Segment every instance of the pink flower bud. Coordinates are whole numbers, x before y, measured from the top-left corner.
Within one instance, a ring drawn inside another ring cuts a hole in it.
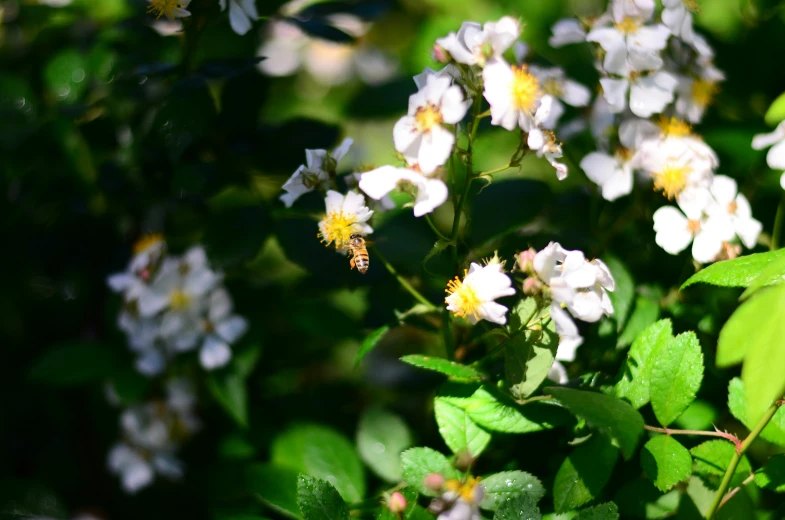
[[[424,479],[424,486],[430,489],[435,491],[439,491],[443,488],[445,480],[443,476],[439,474],[435,473],[429,473]]]
[[[522,271],[529,274],[534,274],[533,262],[536,254],[536,251],[532,248],[531,248],[520,253],[517,258],[519,268]]]
[[[451,58],[448,53],[444,48],[437,44],[435,44],[433,50],[433,58],[437,61],[443,63],[447,63],[451,61]]]
[[[388,506],[391,512],[398,514],[402,513],[406,510],[407,502],[405,498],[401,493],[396,491],[390,497],[389,501]]]
[[[529,277],[524,280],[523,285],[523,293],[529,296],[533,296],[541,293],[543,286],[542,282],[537,278],[533,277]]]

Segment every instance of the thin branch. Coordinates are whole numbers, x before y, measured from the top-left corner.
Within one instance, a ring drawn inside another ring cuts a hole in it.
[[[395,269],[389,262],[379,251],[375,246],[370,246],[371,249],[376,257],[382,262],[391,275],[393,275],[402,287],[406,290],[418,301],[432,310],[436,310],[436,307],[395,270]]]
[[[723,498],[718,507],[718,510],[726,504],[740,489],[748,484],[753,481],[754,477],[754,473],[752,471],[749,476],[742,482],[740,486],[738,486],[729,492]]]
[[[428,224],[437,236],[442,240],[449,241],[449,237],[448,239],[437,227],[433,221],[430,214],[425,214],[425,219]]]
[[[687,430],[663,428],[646,425],[643,427],[647,430],[662,433],[669,435],[687,435],[710,436],[723,438],[733,442],[738,452],[742,444],[740,439],[736,436],[727,432],[695,430]]]

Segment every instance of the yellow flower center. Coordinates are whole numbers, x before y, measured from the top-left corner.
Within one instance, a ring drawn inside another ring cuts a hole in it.
[[[190,304],[191,300],[191,296],[183,291],[176,289],[171,292],[169,300],[170,300],[170,307],[175,310],[182,310],[186,308]]]
[[[614,156],[621,162],[625,162],[629,161],[632,157],[632,151],[628,148],[621,146],[615,149]]]
[[[670,136],[683,137],[691,134],[691,126],[684,121],[674,117],[661,116],[657,124],[660,128],[661,131],[664,136]]]
[[[541,96],[539,82],[535,76],[528,72],[527,68],[524,64],[523,66],[513,66],[513,78],[511,90],[513,106],[518,110],[531,113],[535,111],[537,102]]]
[[[345,213],[341,211],[334,211],[329,213],[322,219],[321,223],[319,236],[323,242],[327,245],[334,243],[336,249],[345,249],[348,245],[350,236],[355,233],[359,233],[361,230],[356,220],[356,215],[353,213]]]
[[[706,106],[710,104],[714,96],[719,90],[719,88],[715,82],[697,79],[693,83],[691,89],[691,97],[695,103],[701,106]]]
[[[146,11],[153,14],[158,18],[165,16],[168,18],[173,18],[175,9],[183,7],[183,3],[178,0],[150,0],[151,4]]]
[[[455,279],[448,282],[446,290],[449,296],[445,298],[446,303],[450,304],[457,309],[453,310],[456,316],[461,317],[472,316],[479,319],[479,308],[483,302],[478,297],[474,289],[465,283],[456,276]]]
[[[699,231],[700,231],[701,225],[699,220],[690,219],[688,222],[687,228],[690,233],[695,234]]]
[[[668,163],[661,171],[653,173],[654,185],[655,190],[662,190],[664,195],[669,199],[672,199],[680,193],[686,187],[688,174],[693,170],[689,166],[683,165],[681,166]]]
[[[420,132],[428,132],[435,126],[440,125],[443,119],[440,110],[434,105],[429,103],[426,106],[418,108],[415,114],[415,119],[417,127]]]
[[[457,493],[464,502],[471,504],[474,502],[475,495],[474,494],[474,489],[479,483],[480,477],[469,477],[463,482],[456,479],[445,482],[445,488],[449,491]]]
[[[728,213],[732,215],[735,214],[738,209],[738,205],[736,201],[731,201],[728,205]]]
[[[133,250],[136,255],[151,248],[163,242],[164,238],[162,234],[154,233],[152,234],[148,234],[139,239],[133,246]]]
[[[615,28],[621,32],[627,34],[637,32],[640,27],[641,23],[640,19],[630,17],[626,17],[619,23],[615,23]]]

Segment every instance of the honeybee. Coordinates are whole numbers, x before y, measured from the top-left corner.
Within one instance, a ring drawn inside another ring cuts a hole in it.
[[[367,272],[369,265],[369,257],[365,240],[361,234],[356,233],[351,235],[348,245],[350,256],[351,254],[350,263],[351,270],[357,267],[357,269],[361,274],[365,274]]]

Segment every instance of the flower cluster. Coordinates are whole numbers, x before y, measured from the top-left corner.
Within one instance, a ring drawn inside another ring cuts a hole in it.
[[[462,480],[445,480],[443,476],[438,474],[430,474],[425,477],[425,485],[433,490],[442,493],[439,497],[433,500],[428,509],[433,513],[438,515],[437,520],[481,520],[479,504],[485,496],[485,489],[479,482],[480,478],[468,477]]]
[[[127,334],[129,347],[138,355],[136,366],[139,372],[151,377],[162,373],[168,360],[179,353],[199,349],[199,359],[204,369],[211,370],[227,365],[232,355],[230,346],[248,329],[246,319],[232,313],[232,299],[222,284],[222,275],[211,270],[204,249],[200,246],[192,247],[181,257],[167,255],[165,243],[160,235],[150,235],[139,241],[126,271],[112,275],[107,279],[111,289],[123,295],[124,305],[118,317],[118,327]]]
[[[767,154],[767,163],[769,167],[775,170],[785,170],[785,121],[782,121],[773,132],[766,134],[761,134],[757,135],[753,138],[752,145],[753,149],[759,150],[764,148],[771,147]],[[784,171],[780,178],[780,185],[785,190],[785,171]]]
[[[194,413],[196,399],[190,382],[184,379],[175,379],[166,382],[166,399],[129,407],[120,416],[122,440],[114,445],[109,453],[107,462],[110,470],[119,476],[124,490],[128,493],[135,493],[152,482],[156,474],[172,479],[179,479],[183,473],[183,464],[176,458],[176,452],[181,442],[188,438],[200,428],[200,422]]]

